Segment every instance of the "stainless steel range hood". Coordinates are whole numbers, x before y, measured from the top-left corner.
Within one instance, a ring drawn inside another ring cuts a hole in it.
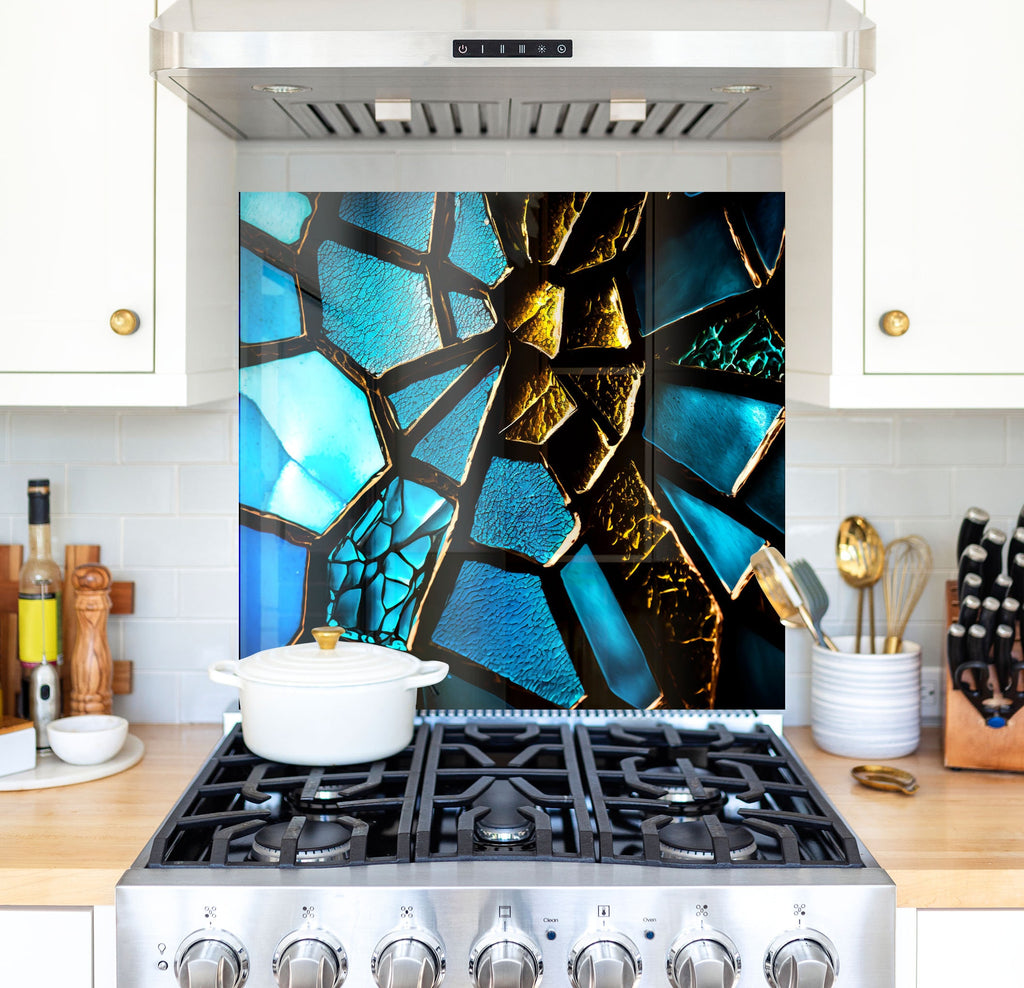
[[[238,139],[568,138],[717,139],[779,140],[796,131],[874,74],[874,24],[841,0],[352,0],[179,0],[151,25],[151,72],[221,130]]]

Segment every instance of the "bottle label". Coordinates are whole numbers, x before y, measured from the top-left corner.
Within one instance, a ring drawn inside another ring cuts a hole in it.
[[[42,596],[19,596],[18,608],[19,658],[23,665],[35,665],[42,662],[44,655],[47,661],[58,663],[63,659],[60,653],[60,636],[59,631],[60,619],[59,595]]]

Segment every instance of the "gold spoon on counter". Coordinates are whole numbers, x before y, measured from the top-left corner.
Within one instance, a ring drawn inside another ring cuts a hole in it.
[[[873,588],[883,574],[885,557],[884,545],[877,531],[867,520],[860,516],[849,516],[840,523],[836,546],[836,559],[839,572],[845,582],[859,591],[857,609],[855,652],[859,652],[863,623],[863,608],[864,596],[867,591],[869,607],[869,652],[875,653],[875,626]]]

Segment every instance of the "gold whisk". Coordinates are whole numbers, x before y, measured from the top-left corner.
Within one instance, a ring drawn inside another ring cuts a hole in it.
[[[887,636],[884,643],[884,654],[895,654],[901,650],[903,636],[913,610],[921,598],[932,567],[932,553],[926,540],[919,536],[912,535],[894,540],[885,548],[885,561],[882,581],[887,623]]]

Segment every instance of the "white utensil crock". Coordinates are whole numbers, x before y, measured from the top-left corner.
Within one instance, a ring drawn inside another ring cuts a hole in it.
[[[212,664],[207,672],[214,682],[239,688],[243,740],[253,752],[269,760],[304,766],[356,764],[394,755],[410,742],[413,732],[417,689],[440,682],[448,673],[448,664],[438,661],[421,661],[408,653],[367,643],[343,642],[337,648],[310,643],[265,650],[238,661],[226,660]],[[326,629],[337,639],[338,629]]]

